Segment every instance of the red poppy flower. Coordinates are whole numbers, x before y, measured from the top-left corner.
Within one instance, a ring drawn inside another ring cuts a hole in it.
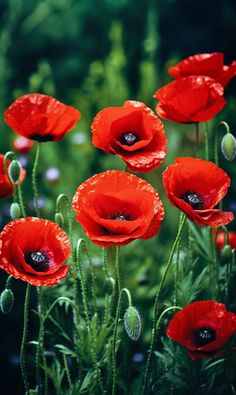
[[[8,274],[36,286],[51,286],[57,283],[65,277],[69,269],[69,266],[61,266],[68,258],[70,254],[70,246],[69,241],[64,231],[56,224],[48,220],[31,217],[27,217],[14,220],[6,225],[0,235],[0,268],[4,269]]]
[[[224,233],[223,231],[219,231],[217,234],[216,241],[216,246],[218,250],[220,250],[224,247],[225,243],[225,238]],[[228,233],[228,243],[231,247],[232,249],[236,249],[236,232],[231,231],[229,232]]]
[[[13,195],[13,191],[12,186],[5,172],[4,167],[4,155],[2,154],[0,154],[0,199],[8,198],[12,196]],[[26,172],[24,169],[21,169],[20,178],[20,182],[22,182],[24,180]],[[7,160],[6,165],[7,163],[7,168],[9,167],[10,163],[11,162]],[[17,188],[17,183],[15,185]]]
[[[12,143],[12,148],[19,153],[23,154],[27,154],[33,147],[35,143],[31,140],[21,136],[16,136],[18,137],[15,137]]]
[[[162,203],[155,189],[148,183],[132,174],[114,170],[110,170],[93,176],[82,184],[77,190],[73,199],[72,207],[75,211],[77,220],[82,226],[86,234],[94,243],[107,247],[114,245],[125,245],[138,238],[147,239],[152,237],[158,232],[161,223],[164,217],[164,212]]]
[[[228,66],[224,65],[224,54],[219,52],[212,53],[207,53],[199,54],[192,56],[188,57],[180,62],[176,66],[170,67],[168,71],[171,76],[176,79],[192,75],[203,75],[211,77],[225,87],[229,82],[236,74],[236,61],[234,61]]]
[[[146,107],[143,103],[136,101],[126,101],[122,107],[109,107],[104,109],[97,114],[92,125],[92,142],[94,146],[101,149],[110,154],[115,154],[125,161],[129,169],[134,172],[147,172],[157,168],[164,159],[166,152],[166,139],[163,124],[150,108]]]
[[[159,100],[156,110],[157,114],[162,118],[176,122],[183,123],[205,122],[213,118],[216,114],[222,110],[226,103],[226,101],[223,96],[224,92],[223,86],[207,76],[189,76],[187,77],[178,79],[168,84],[157,91],[153,96]]]
[[[223,212],[214,208],[223,198],[226,194],[230,183],[230,179],[224,171],[211,162],[195,158],[186,157],[184,158],[177,158],[174,163],[168,167],[163,174],[163,181],[167,196],[171,203],[185,213],[188,218],[199,225],[217,226],[226,224],[232,221],[234,217],[232,212]]]
[[[176,313],[169,323],[167,330],[167,336],[188,349],[189,356],[194,360],[198,358],[205,358],[221,355],[230,349],[222,349],[223,345],[230,339],[236,330],[236,316],[234,313],[227,311],[224,304],[212,301],[200,301],[198,302],[194,302],[188,305],[180,311]]]
[[[70,106],[65,105],[54,98],[50,96],[34,93],[36,94],[28,94],[20,97],[4,112],[4,121],[17,133],[26,138],[42,142],[51,141],[60,141],[65,135],[65,134],[73,128],[80,117],[80,112],[76,109]]]

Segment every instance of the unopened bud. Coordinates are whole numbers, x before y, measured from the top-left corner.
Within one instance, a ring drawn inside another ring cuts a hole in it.
[[[231,246],[228,244],[226,244],[221,251],[221,262],[224,263],[230,263],[232,260],[233,256],[233,252]]]
[[[141,331],[141,326],[142,328],[141,321],[141,317],[137,309],[132,306],[131,306],[127,308],[127,309],[124,316],[124,325],[127,333],[129,337],[133,340],[137,341],[140,335]]]
[[[21,217],[21,211],[20,207],[18,203],[12,203],[10,207],[10,215],[13,220]]]
[[[221,149],[224,156],[226,160],[231,161],[235,158],[236,152],[236,140],[234,136],[230,133],[226,133],[222,140],[221,145]]]
[[[14,160],[10,163],[9,170],[9,176],[12,182],[12,183],[16,183],[19,179],[22,167],[21,166],[20,162],[16,160]]]
[[[13,292],[9,289],[6,288],[1,294],[0,299],[0,306],[2,313],[4,313],[6,315],[10,313],[12,309],[14,302],[14,297]]]
[[[65,226],[64,225],[64,218],[62,214],[60,213],[56,213],[55,216],[55,222],[61,227]]]

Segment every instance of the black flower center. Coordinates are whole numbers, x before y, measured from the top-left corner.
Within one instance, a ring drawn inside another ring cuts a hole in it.
[[[35,271],[40,272],[44,272],[48,270],[49,268],[49,259],[48,255],[44,252],[40,251],[32,251],[34,252],[29,252],[25,255],[25,259],[26,263],[32,267]]]
[[[187,191],[179,198],[183,199],[186,202],[191,205],[191,207],[195,210],[202,210],[204,206],[204,199],[202,195],[193,191]]]
[[[121,144],[125,145],[130,146],[134,145],[139,139],[137,134],[129,131],[125,133],[120,137],[120,140]]]
[[[127,220],[131,220],[131,217],[129,215],[122,213],[115,213],[110,215],[109,214],[108,219],[113,220],[120,220],[122,221]]]
[[[35,133],[35,134],[30,135],[29,139],[35,140],[40,142],[44,142],[51,141],[55,139],[55,136],[50,134],[43,135]]]
[[[202,327],[197,330],[195,334],[195,341],[198,347],[200,347],[204,346],[213,341],[216,339],[216,333],[214,329],[207,327]]]

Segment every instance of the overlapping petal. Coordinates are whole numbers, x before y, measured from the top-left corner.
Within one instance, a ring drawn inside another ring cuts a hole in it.
[[[185,213],[188,218],[199,225],[217,226],[227,224],[233,220],[233,213],[229,212],[223,212],[214,208],[223,198],[227,193],[230,183],[230,179],[227,174],[213,163],[196,158],[186,157],[184,158],[177,158],[173,164],[168,167],[163,174],[163,181],[167,196],[171,203]],[[191,203],[191,199],[194,199],[195,204]]]
[[[156,111],[159,116],[165,119],[181,123],[205,122],[213,118],[216,114],[222,110],[226,103],[226,101],[223,96],[224,92],[223,86],[212,79],[212,78],[204,76],[189,76],[187,77],[178,79],[166,85],[158,90],[154,95],[155,98],[159,100]]]
[[[224,87],[226,87],[230,81],[236,74],[236,61],[234,61],[228,66],[224,64],[224,54],[219,52],[215,52],[213,53],[206,53],[198,54],[188,57],[180,62],[174,66],[169,68],[169,73],[172,77],[176,79],[192,75],[204,75],[212,78],[216,81],[220,83]]]
[[[32,217],[15,219],[6,225],[0,235],[0,268],[4,269],[8,274],[36,286],[50,286],[56,284],[65,277],[69,269],[69,266],[62,266],[69,257],[70,253],[70,243],[64,231],[56,224],[50,221]]]
[[[92,125],[92,139],[93,145],[111,154],[115,154],[125,161],[129,169],[134,172],[148,172],[158,167],[164,159],[166,152],[166,139],[163,124],[150,108],[146,107],[143,103],[136,101],[126,101],[123,107],[109,107],[104,109],[97,114]],[[127,142],[127,135],[134,139]]]
[[[59,141],[64,137],[66,133],[73,129],[76,123],[80,118],[80,113],[78,110],[71,106],[66,105],[52,97],[45,95],[36,93],[34,94],[30,94],[24,95],[17,99],[4,113],[4,121],[17,133],[26,138],[42,142],[51,141]]]
[[[82,226],[87,236],[95,243],[103,246],[120,245],[125,245],[138,238],[147,239],[152,237],[158,232],[161,223],[164,217],[164,211],[162,203],[156,191],[150,184],[134,175],[119,171],[111,170],[93,176],[82,184],[77,190],[73,199],[73,208],[76,214],[76,219]]]
[[[226,351],[223,347],[236,331],[236,316],[234,313],[227,311],[224,304],[208,300],[206,301],[194,302],[188,305],[180,311],[176,313],[169,323],[167,330],[167,335],[175,341],[187,348],[189,354],[192,359],[203,358],[208,358],[216,355],[220,355]]]

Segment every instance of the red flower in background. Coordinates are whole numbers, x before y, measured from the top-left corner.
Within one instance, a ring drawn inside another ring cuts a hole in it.
[[[70,252],[70,246],[69,241],[64,231],[56,224],[50,221],[32,217],[27,217],[14,220],[5,226],[0,235],[0,268],[4,269],[9,274],[16,278],[27,282],[36,286],[51,286],[57,283],[65,277],[69,269],[69,266],[62,266],[65,261],[69,258]]]
[[[97,114],[92,125],[92,142],[94,146],[101,149],[110,154],[115,154],[125,161],[129,169],[134,172],[147,172],[155,169],[160,165],[164,158],[166,153],[166,139],[163,124],[150,108],[146,107],[143,103],[136,101],[126,101],[122,107],[109,107],[104,109]]]
[[[138,238],[145,239],[151,238],[158,232],[161,223],[164,217],[164,211],[162,203],[155,189],[148,183],[132,174],[114,170],[111,170],[95,175],[80,185],[75,194],[72,205],[75,212],[77,221],[82,225],[86,234],[94,243],[107,247],[114,245],[125,245]]]
[[[224,171],[211,162],[195,158],[186,157],[184,158],[177,158],[174,163],[168,167],[163,174],[163,181],[167,196],[171,203],[185,213],[188,218],[199,225],[217,226],[226,224],[232,221],[234,217],[232,212],[223,212],[218,209],[213,208],[223,199],[227,192],[230,183],[230,179]]]
[[[222,349],[223,345],[232,337],[236,330],[236,316],[234,313],[227,311],[224,304],[211,301],[200,301],[198,302],[194,302],[188,305],[180,311],[176,313],[169,323],[167,330],[167,336],[171,338],[178,343],[187,348],[189,356],[194,360],[198,358],[206,358],[221,355],[230,349]]]
[[[192,75],[202,75],[211,77],[225,87],[236,74],[236,61],[234,61],[228,66],[224,64],[224,54],[219,52],[215,52],[213,53],[207,53],[199,54],[188,57],[180,62],[174,66],[169,68],[169,73],[172,77],[176,79]]]
[[[28,94],[20,97],[4,112],[4,121],[17,133],[26,138],[42,142],[51,141],[59,141],[72,129],[80,118],[80,112],[76,109],[70,106],[65,105],[54,98],[50,96],[34,93],[36,94]]]
[[[216,241],[216,245],[218,250],[220,250],[224,247],[225,243],[225,238],[224,233],[223,231],[219,231],[217,234]],[[231,247],[232,249],[236,249],[236,232],[231,231],[229,232],[228,233],[228,243]]]
[[[7,198],[11,197],[13,194],[13,189],[11,183],[8,178],[8,177],[5,172],[4,165],[4,155],[2,154],[0,154],[0,199]],[[21,169],[20,178],[20,182],[22,182],[24,180],[26,172],[24,169]],[[10,162],[8,159],[6,163],[8,168],[10,164]],[[17,188],[17,183],[15,185]]]
[[[31,140],[21,136],[16,136],[18,137],[15,137],[12,143],[12,148],[19,153],[23,154],[27,154],[33,147],[35,143]]]
[[[209,77],[203,76],[188,76],[190,77],[181,78],[174,81],[159,89],[154,95],[155,98],[159,100],[156,110],[157,114],[162,118],[176,122],[183,123],[205,122],[213,118],[216,114],[222,110],[226,103],[226,101],[223,96],[224,90],[223,86]]]

